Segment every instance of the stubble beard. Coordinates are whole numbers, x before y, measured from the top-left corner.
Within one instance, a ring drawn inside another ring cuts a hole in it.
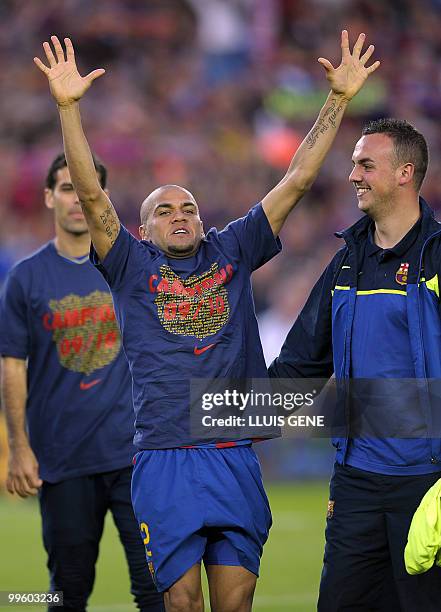
[[[180,257],[193,254],[195,251],[195,245],[193,244],[189,244],[191,245],[181,247],[172,245],[168,246],[168,252],[172,255],[180,256]]]
[[[167,245],[167,250],[170,255],[178,257],[182,257],[194,255],[198,251],[200,242],[194,241],[191,244],[179,246],[180,245]]]
[[[69,234],[73,236],[82,236],[89,233],[89,231],[88,226],[77,227],[67,224],[61,226],[64,231]]]

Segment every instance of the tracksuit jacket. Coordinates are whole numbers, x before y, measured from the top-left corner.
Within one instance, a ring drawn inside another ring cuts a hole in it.
[[[345,240],[345,246],[339,250],[314,287],[305,306],[291,329],[283,346],[279,357],[270,365],[269,372],[271,377],[284,378],[329,378],[334,372],[338,384],[348,380],[351,372],[351,343],[355,306],[357,298],[357,281],[361,258],[372,220],[365,216],[348,229],[335,235]],[[408,457],[407,447],[403,446],[405,461],[414,474],[441,470],[441,443],[439,422],[433,422],[441,418],[441,405],[432,406],[429,396],[429,379],[441,379],[441,324],[438,276],[441,272],[441,224],[434,219],[434,213],[421,197],[420,202],[422,219],[416,247],[419,255],[419,265],[410,267],[407,283],[406,305],[408,330],[416,386],[421,408],[411,413],[422,422],[413,424],[425,432],[419,442],[421,447]],[[332,440],[337,450],[336,462],[344,465],[348,447],[348,437],[339,437]],[[396,446],[408,441],[396,439],[392,442]],[[396,453],[390,452],[390,461],[393,466]],[[396,334],[404,334],[401,325]],[[377,316],[383,316],[380,309]],[[370,442],[375,446],[375,438]],[[347,405],[341,408],[348,411]],[[384,341],[387,348],[387,336]]]

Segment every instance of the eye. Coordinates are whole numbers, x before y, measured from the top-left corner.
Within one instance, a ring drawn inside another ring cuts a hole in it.
[[[195,215],[195,211],[192,209],[187,209],[186,208],[185,213],[193,215],[194,213]]]
[[[160,216],[168,215],[170,211],[164,210],[160,212],[159,215]]]

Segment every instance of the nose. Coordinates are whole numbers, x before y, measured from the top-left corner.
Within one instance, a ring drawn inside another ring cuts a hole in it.
[[[359,168],[358,170],[357,166],[354,166],[348,178],[349,181],[352,182],[359,182],[361,179],[359,175]]]
[[[182,210],[177,210],[173,215],[172,221],[173,223],[178,222],[186,222],[187,220]]]

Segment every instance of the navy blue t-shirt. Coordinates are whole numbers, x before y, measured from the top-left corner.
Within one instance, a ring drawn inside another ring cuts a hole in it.
[[[133,398],[136,417],[135,445],[140,449],[159,449],[206,443],[192,438],[189,429],[189,396],[191,379],[226,378],[267,378],[267,373],[255,313],[250,276],[253,270],[257,269],[280,251],[280,241],[275,238],[261,204],[252,208],[246,216],[231,223],[221,232],[211,228],[194,256],[181,259],[168,258],[158,247],[147,241],[138,241],[123,227],[110,251],[101,265],[93,248],[91,257],[110,285],[125,351],[133,378]]]
[[[110,293],[107,284],[88,260],[81,264],[68,260],[57,253],[54,244],[50,242],[35,253],[17,264],[9,273],[0,302],[0,351],[2,355],[28,360],[28,395],[26,413],[31,446],[39,462],[39,472],[42,479],[51,482],[57,482],[67,478],[119,469],[130,465],[135,450],[133,446],[134,422],[130,375],[123,351]]]

